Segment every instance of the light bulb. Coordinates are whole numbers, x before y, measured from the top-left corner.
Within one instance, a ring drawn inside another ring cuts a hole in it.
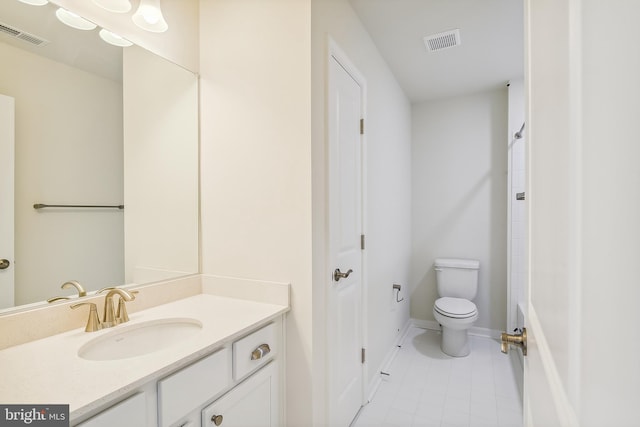
[[[164,19],[160,7],[160,0],[141,0],[139,7],[132,17],[132,19],[137,26],[145,30],[153,32],[163,32],[168,29],[168,25]]]
[[[100,37],[106,42],[115,46],[124,47],[128,47],[134,44],[129,41],[116,34],[105,29],[101,29],[99,33]]]
[[[126,13],[130,11],[132,6],[129,0],[93,0],[93,3],[108,11],[116,13]]]
[[[96,29],[97,25],[85,19],[74,13],[69,11],[62,8],[56,9],[56,17],[63,23],[73,28],[83,30],[91,30]]]

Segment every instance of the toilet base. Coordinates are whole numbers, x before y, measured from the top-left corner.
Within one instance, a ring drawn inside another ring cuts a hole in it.
[[[453,357],[464,357],[470,355],[470,348],[468,340],[467,329],[457,330],[442,326],[441,350],[446,354]]]

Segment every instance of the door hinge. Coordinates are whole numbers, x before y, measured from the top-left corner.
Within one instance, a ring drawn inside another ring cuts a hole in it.
[[[361,350],[361,363],[364,364],[366,360],[366,350],[367,349],[363,348]]]
[[[360,119],[360,134],[363,135],[364,133],[364,119]]]
[[[361,234],[361,242],[360,240],[361,246],[361,250],[364,250],[365,248],[365,235],[363,234]]]

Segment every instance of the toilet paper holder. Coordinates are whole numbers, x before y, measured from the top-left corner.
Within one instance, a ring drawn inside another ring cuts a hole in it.
[[[400,299],[399,298],[399,294],[401,290],[401,285],[397,284],[393,284],[392,288],[396,291],[396,302],[400,302],[404,300],[404,298]]]

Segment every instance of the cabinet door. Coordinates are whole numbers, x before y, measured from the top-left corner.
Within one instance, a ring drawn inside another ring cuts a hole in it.
[[[168,376],[158,382],[158,400],[159,426],[164,427],[179,425],[178,421],[193,410],[199,410],[205,403],[209,402],[228,388],[231,382],[231,368],[230,351],[226,348],[216,352],[185,368]]]
[[[217,426],[230,427],[277,427],[279,423],[279,406],[277,362],[271,362],[202,411],[202,427],[213,427]]]
[[[77,427],[142,427],[147,425],[147,420],[146,401],[144,393],[139,393],[109,408],[79,425]]]

